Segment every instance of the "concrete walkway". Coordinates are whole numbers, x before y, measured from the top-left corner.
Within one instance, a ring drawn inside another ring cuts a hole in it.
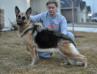
[[[74,31],[85,32],[97,32],[97,24],[74,24]],[[68,30],[73,30],[73,26],[72,28],[73,25],[72,24],[68,24],[69,28],[68,26]]]
[[[74,31],[83,32],[95,32],[96,33],[97,32],[97,28],[93,28],[81,27],[74,27]],[[71,30],[69,31],[73,30],[72,27],[68,27],[68,30]]]

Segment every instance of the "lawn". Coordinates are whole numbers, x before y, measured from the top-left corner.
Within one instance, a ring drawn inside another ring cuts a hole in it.
[[[13,31],[14,32],[2,32],[0,35],[0,74],[97,74],[97,34],[95,33],[91,33],[77,32],[76,34],[76,38],[77,46],[80,52],[88,58],[88,67],[86,68],[81,67],[77,66],[63,65],[63,60],[61,59],[59,59],[54,55],[51,59],[47,60],[43,60],[41,59],[38,63],[38,64],[32,67],[30,66],[29,65],[31,61],[31,57],[30,57],[29,53],[27,53],[25,45],[23,43],[21,38],[19,37],[18,37],[17,33]]]

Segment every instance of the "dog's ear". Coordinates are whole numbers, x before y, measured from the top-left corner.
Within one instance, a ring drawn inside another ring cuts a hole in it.
[[[15,7],[15,13],[17,16],[20,12],[20,10],[16,5]]]
[[[29,18],[29,17],[32,13],[32,8],[31,7],[27,9],[26,14],[28,18]]]

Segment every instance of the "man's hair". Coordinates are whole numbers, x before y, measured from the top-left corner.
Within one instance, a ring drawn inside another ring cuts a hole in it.
[[[57,2],[52,0],[53,1],[48,1],[46,4],[47,7],[49,4],[55,4],[56,7],[58,7],[58,3]]]

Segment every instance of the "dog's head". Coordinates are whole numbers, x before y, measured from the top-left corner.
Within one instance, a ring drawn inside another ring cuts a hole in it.
[[[19,27],[20,33],[22,29],[23,31],[23,27],[28,26],[29,26],[34,29],[32,29],[34,33],[36,30],[37,32],[41,30],[43,27],[42,25],[35,23],[37,24],[33,24],[33,23],[30,19],[30,15],[32,14],[32,10],[31,7],[26,10],[26,12],[21,12],[19,8],[16,6],[15,9],[16,18],[17,26]]]
[[[17,25],[22,26],[27,23],[28,20],[30,15],[31,15],[32,11],[31,7],[26,10],[26,12],[24,12],[24,13],[20,11],[20,10],[16,5],[15,9],[16,19]]]

